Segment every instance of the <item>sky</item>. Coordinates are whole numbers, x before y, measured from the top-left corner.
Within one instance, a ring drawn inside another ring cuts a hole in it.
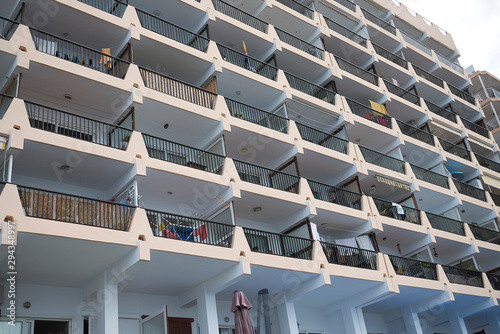
[[[401,2],[411,9],[451,34],[461,56],[458,59],[464,70],[471,65],[474,65],[475,70],[485,70],[500,78],[500,0],[401,0]]]

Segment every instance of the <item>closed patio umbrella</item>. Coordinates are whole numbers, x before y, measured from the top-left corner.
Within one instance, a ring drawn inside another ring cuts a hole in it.
[[[252,308],[252,306],[242,291],[235,291],[233,294],[231,310],[234,314],[235,322],[235,334],[254,334],[254,330],[248,310]]]

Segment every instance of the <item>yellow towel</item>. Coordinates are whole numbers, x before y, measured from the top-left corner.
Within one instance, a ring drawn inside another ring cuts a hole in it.
[[[371,108],[376,111],[380,113],[385,115],[389,115],[385,106],[383,105],[370,100],[369,100]]]

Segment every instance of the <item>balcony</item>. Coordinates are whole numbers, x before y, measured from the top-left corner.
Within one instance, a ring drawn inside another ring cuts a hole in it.
[[[404,40],[408,43],[425,53],[430,56],[432,56],[432,52],[430,48],[417,41],[411,37],[402,32],[401,31]]]
[[[216,10],[234,19],[254,28],[264,33],[268,32],[267,31],[268,23],[229,4],[223,1],[219,0],[212,0],[215,10]]]
[[[454,62],[448,59],[440,54],[436,52],[437,58],[443,63],[461,74],[463,73],[463,68],[456,62]]]
[[[31,34],[37,51],[39,51],[94,70],[111,75],[118,78],[124,78],[130,64],[123,60],[96,50],[91,49],[86,47],[30,27]]]
[[[362,154],[366,162],[395,171],[400,173],[405,174],[405,162],[401,160],[392,157],[378,152],[367,148],[362,146],[359,146]]]
[[[287,133],[288,127],[288,119],[284,117],[270,113],[266,111],[247,105],[237,101],[226,98],[225,100],[231,115],[234,117],[238,118],[272,129],[283,133]]]
[[[444,231],[463,236],[465,235],[464,223],[460,221],[437,215],[429,213],[426,213],[430,223],[433,228]]]
[[[489,131],[485,128],[479,125],[469,121],[464,118],[461,117],[462,122],[465,127],[466,128],[484,137],[489,139]]]
[[[251,164],[236,160],[233,160],[241,180],[247,182],[268,187],[293,193],[298,193],[299,189],[299,182],[300,178],[297,176],[266,168]]]
[[[191,32],[174,24],[164,20],[156,16],[136,8],[137,13],[142,27],[149,30],[176,41],[194,48],[203,52],[207,50],[209,39],[203,36]]]
[[[321,49],[313,45],[282,30],[276,27],[275,28],[278,35],[279,39],[285,43],[290,45],[311,55],[317,58],[322,60],[324,57],[324,51]]]
[[[326,102],[335,105],[336,93],[330,90],[315,84],[306,80],[293,75],[285,71],[286,78],[291,88],[298,90],[306,94],[310,95]]]
[[[146,209],[146,213],[154,236],[191,242],[228,248],[231,247],[234,229],[234,226],[188,217],[162,212]]]
[[[411,137],[428,144],[433,146],[434,144],[434,139],[433,135],[429,133],[418,128],[403,122],[397,119],[397,123],[399,127],[403,134]]]
[[[469,226],[475,238],[479,240],[498,245],[500,245],[500,232],[499,232],[481,227],[475,225],[469,224]]]
[[[336,2],[340,4],[354,12],[356,11],[356,4],[349,0],[333,0]]]
[[[324,18],[326,22],[328,27],[341,35],[345,36],[346,37],[352,41],[365,47],[367,46],[367,39],[359,35],[347,28],[339,24],[325,16]]]
[[[395,85],[384,79],[385,84],[389,92],[419,106],[420,106],[420,100],[419,96],[416,95],[407,90],[406,90]]]
[[[395,255],[389,255],[389,258],[394,269],[397,275],[402,275],[410,277],[420,278],[432,280],[437,280],[437,273],[436,264],[428,262],[412,259],[394,256]]]
[[[157,159],[192,168],[205,171],[212,173],[221,175],[224,163],[225,157],[220,155],[183,145],[159,138],[151,136],[146,134],[142,134],[148,153],[151,158]]]
[[[402,67],[406,69],[408,69],[408,62],[404,59],[399,56],[372,42],[372,44],[377,54],[389,60],[395,64]]]
[[[13,99],[13,97],[0,93],[0,120],[2,119],[10,106],[11,103]]]
[[[392,128],[391,117],[374,110],[369,107],[350,99],[346,97],[349,107],[353,113],[364,118],[368,119],[373,122],[381,125],[388,128]]]
[[[448,177],[437,173],[426,169],[415,165],[411,165],[411,167],[417,179],[448,189],[449,189]]]
[[[500,207],[500,195],[495,194],[490,192],[490,196],[492,197],[493,201],[495,204],[495,205]]]
[[[19,23],[14,21],[7,18],[0,17],[0,39],[10,40],[10,39],[16,30],[19,24]]]
[[[412,65],[417,75],[440,87],[443,88],[444,88],[444,81],[430,73],[424,70],[413,64]]]
[[[339,57],[335,56],[337,63],[341,69],[358,77],[374,85],[378,86],[378,76],[372,73],[361,68],[356,65],[345,60]]]
[[[314,17],[314,10],[302,4],[295,0],[278,0],[276,1],[286,6],[303,15],[309,18],[309,19],[313,19]]]
[[[265,77],[272,80],[277,80],[277,73],[278,69],[275,67],[245,54],[229,48],[223,45],[217,44],[217,46],[222,56],[222,59],[228,62],[237,66],[241,67]]]
[[[426,104],[430,111],[438,115],[455,123],[457,123],[457,118],[456,114],[446,109],[440,107],[435,104],[434,104],[429,101],[425,100],[425,104]]]
[[[286,235],[262,231],[243,227],[244,234],[252,252],[254,252],[277,255],[299,259],[312,260],[312,252],[313,240]]]
[[[438,137],[438,141],[445,151],[462,158],[471,161],[471,156],[470,151],[464,148],[447,141],[443,139]]]
[[[140,72],[144,83],[146,87],[160,92],[207,108],[214,109],[217,94],[175,79],[169,77],[163,74],[139,67]]]
[[[500,276],[492,274],[487,274],[487,276],[494,290],[500,290]]]
[[[383,20],[366,10],[362,8],[361,7],[361,11],[362,11],[365,18],[383,29],[394,35],[396,35],[396,28],[390,23]]]
[[[392,218],[403,221],[406,221],[414,224],[421,225],[420,210],[413,208],[400,205],[401,209],[402,210],[398,210],[398,207],[391,202],[380,199],[374,198],[373,199],[380,215]]]
[[[22,186],[18,186],[18,190],[21,202],[25,215],[31,217],[52,220],[56,221],[123,231],[128,231],[135,209],[133,206],[72,195]]]
[[[485,167],[489,169],[498,173],[500,173],[500,163],[494,161],[484,157],[476,153],[475,154],[476,158],[481,166]]]
[[[483,90],[478,91],[474,96],[476,98],[477,98],[480,103],[490,98],[500,98],[500,92],[495,89],[491,88],[486,88],[486,92]]]
[[[345,246],[333,244],[325,242],[321,242],[321,245],[329,263],[334,264],[366,269],[377,270],[377,264],[376,262],[377,252],[368,250]]]
[[[466,92],[457,88],[452,85],[448,83],[448,87],[449,87],[452,94],[472,104],[473,105],[475,105],[475,99],[473,96]]]
[[[463,182],[453,179],[453,181],[459,193],[478,199],[482,201],[486,201],[486,197],[485,192],[484,190],[473,186]]]
[[[132,133],[132,129],[123,128],[116,125],[97,121],[70,113],[29,102],[25,102],[27,112],[31,127],[93,143],[117,149],[125,150]]]
[[[450,282],[451,283],[474,286],[477,287],[484,287],[482,277],[482,273],[478,271],[465,269],[457,267],[448,266],[442,265],[442,266],[447,277]]]
[[[316,199],[336,204],[356,209],[361,211],[361,201],[362,195],[354,192],[320,183],[314,181],[308,180],[308,183],[313,193],[315,199]]]
[[[128,0],[121,1],[115,0],[78,0],[78,1],[86,4],[98,9],[116,16],[121,18],[123,15],[128,5]]]
[[[299,123],[296,123],[298,129],[302,139],[333,150],[345,154],[347,154],[348,141],[318,130],[312,128]]]

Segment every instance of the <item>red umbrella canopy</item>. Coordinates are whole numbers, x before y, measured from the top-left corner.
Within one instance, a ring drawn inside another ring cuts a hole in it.
[[[234,314],[235,320],[235,334],[254,334],[254,330],[248,310],[252,308],[251,304],[246,297],[243,292],[239,291],[235,291],[233,294],[231,310]]]

